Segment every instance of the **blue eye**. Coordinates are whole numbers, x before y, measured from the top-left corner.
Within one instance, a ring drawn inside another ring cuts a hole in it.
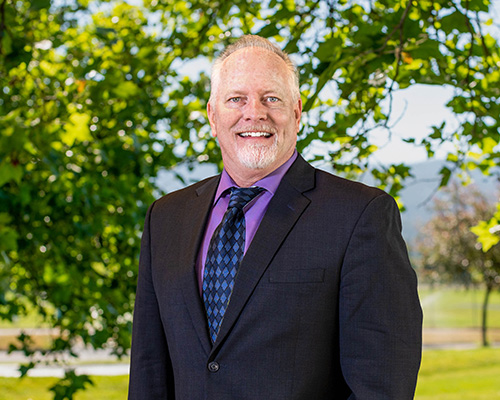
[[[267,100],[272,103],[278,102],[280,100],[276,97],[270,96],[272,97],[268,97]]]
[[[233,97],[228,100],[229,102],[236,103],[240,101],[241,99],[241,97]]]

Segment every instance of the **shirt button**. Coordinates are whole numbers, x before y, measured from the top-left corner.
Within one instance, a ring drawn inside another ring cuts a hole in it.
[[[213,373],[218,372],[218,371],[220,367],[218,363],[214,361],[213,361],[208,364],[208,370]]]

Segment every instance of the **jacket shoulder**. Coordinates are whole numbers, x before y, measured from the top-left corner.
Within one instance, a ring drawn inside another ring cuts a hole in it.
[[[169,193],[156,200],[153,204],[155,210],[160,209],[182,206],[188,200],[194,197],[204,195],[214,195],[216,189],[221,175],[217,175],[205,179],[181,189]]]
[[[381,196],[391,199],[393,198],[382,190],[378,188],[344,178],[316,168],[316,188],[320,191],[326,192],[335,197],[339,197],[343,200],[348,200],[358,202],[369,202],[374,199]]]

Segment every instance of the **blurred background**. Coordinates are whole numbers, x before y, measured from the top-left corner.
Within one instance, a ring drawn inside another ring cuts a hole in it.
[[[351,0],[187,1],[0,0],[0,399],[126,399],[129,349],[141,232],[147,205],[162,195],[220,171],[222,166],[217,142],[211,137],[205,109],[209,94],[210,65],[216,55],[235,38],[248,33],[265,36],[287,51],[298,66],[304,107],[303,121],[297,149],[319,168],[384,189],[396,198],[402,211],[404,234],[420,284],[419,290],[424,314],[424,352],[416,399],[500,399],[500,185],[499,181],[500,145],[500,2],[487,0]]]

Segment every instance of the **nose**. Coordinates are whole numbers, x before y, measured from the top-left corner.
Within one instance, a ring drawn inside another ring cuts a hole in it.
[[[244,119],[248,121],[262,121],[267,119],[267,109],[263,103],[258,99],[249,99],[244,109]]]

